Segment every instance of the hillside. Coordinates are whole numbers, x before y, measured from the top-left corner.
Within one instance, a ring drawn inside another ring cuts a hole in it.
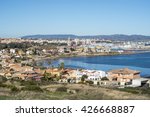
[[[65,34],[63,35],[59,34],[57,35],[31,35],[23,36],[20,38],[27,39],[40,39],[38,38],[43,39],[69,39],[67,38],[73,39],[77,38],[82,39],[102,39],[117,40],[134,40],[132,41],[137,40],[150,40],[150,36],[140,35],[125,35],[121,34],[109,35],[89,35],[81,36],[69,34]]]
[[[0,100],[9,100],[7,99],[14,100],[38,100],[36,99],[45,100],[119,100],[129,100],[133,99],[133,100],[137,99],[139,100],[146,99],[150,99],[150,89],[144,90],[146,89],[125,89],[117,89],[100,87],[96,86],[92,86],[81,84],[49,84],[41,85],[34,82],[26,81],[8,81],[4,83],[0,83]]]

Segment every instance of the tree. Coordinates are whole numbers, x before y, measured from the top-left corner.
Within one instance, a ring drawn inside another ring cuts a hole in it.
[[[108,80],[106,81],[110,80],[106,77],[101,78],[102,81]]]
[[[51,64],[51,61],[50,60],[47,62],[48,66],[52,65]]]
[[[56,78],[56,81],[59,81],[60,80],[62,76],[60,75],[61,76],[56,76],[55,80]]]
[[[70,83],[71,81],[71,79],[67,79],[67,82]]]
[[[74,48],[70,48],[71,51],[75,51],[75,49]]]
[[[86,78],[87,80],[88,76],[87,75],[83,75],[81,78],[81,81],[84,82]]]
[[[39,62],[38,65],[41,67],[43,67],[43,62]]]
[[[86,81],[86,83],[91,84],[95,83],[92,81]]]
[[[51,75],[51,73],[47,73],[45,70],[44,75],[44,79],[48,81],[51,80],[52,80]]]
[[[64,62],[61,62],[59,66],[59,69],[64,69],[65,67]]]

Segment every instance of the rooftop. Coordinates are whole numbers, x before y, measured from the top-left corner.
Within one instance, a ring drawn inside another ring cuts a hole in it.
[[[140,71],[133,70],[126,68],[122,69],[117,69],[109,71],[109,73],[120,74],[133,74],[140,73]]]

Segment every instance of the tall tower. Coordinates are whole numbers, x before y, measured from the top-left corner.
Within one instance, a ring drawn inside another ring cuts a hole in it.
[[[70,46],[71,46],[71,40],[69,36],[68,38],[67,45]]]

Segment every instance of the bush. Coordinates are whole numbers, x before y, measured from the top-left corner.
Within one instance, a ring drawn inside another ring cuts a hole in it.
[[[19,90],[17,87],[13,86],[12,88],[11,86],[11,91],[14,92],[18,92]]]
[[[91,84],[95,83],[92,81],[86,81],[86,83]]]
[[[81,81],[79,82],[77,83],[79,84],[84,84],[86,83]]]
[[[11,89],[12,92],[16,92],[20,90],[15,86],[13,85],[9,85],[0,83],[0,87],[7,88]]]
[[[142,92],[140,93],[145,94],[149,94],[150,96],[150,88],[146,88],[148,89],[142,89]]]
[[[118,90],[124,91],[135,94],[139,94],[141,91],[139,89],[130,87],[125,87],[127,88],[120,89]]]
[[[43,91],[39,86],[33,85],[30,85],[23,87],[22,90],[30,91],[43,92]]]
[[[106,77],[101,78],[102,81],[105,81],[108,80],[106,81],[110,80]]]
[[[67,92],[67,88],[65,87],[60,87],[56,89],[56,93],[57,91],[60,92]]]
[[[0,87],[6,88],[10,88],[11,89],[15,86],[13,85],[0,83]]]
[[[35,85],[37,85],[37,82],[35,81],[23,81],[22,79],[21,84],[22,86]]]
[[[1,81],[0,83],[0,87],[4,87],[2,88],[7,87],[7,85],[2,83]]]
[[[3,76],[0,76],[0,81],[2,82],[6,82],[7,80],[7,78]]]

